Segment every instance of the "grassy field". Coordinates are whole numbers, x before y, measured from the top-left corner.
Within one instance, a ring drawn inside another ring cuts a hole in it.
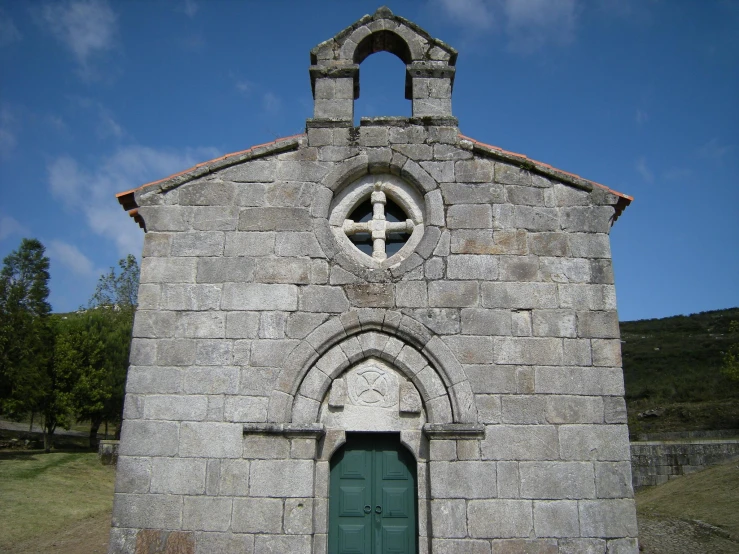
[[[95,453],[57,452],[46,454],[36,451],[0,451],[0,552],[16,552],[15,546],[38,537],[47,537],[86,520],[97,521],[105,514],[109,514],[112,506],[114,477],[114,467],[101,465]]]
[[[663,516],[702,521],[723,529],[739,541],[739,461],[733,461],[675,479],[663,485],[642,490],[636,495],[637,511],[641,516]]]

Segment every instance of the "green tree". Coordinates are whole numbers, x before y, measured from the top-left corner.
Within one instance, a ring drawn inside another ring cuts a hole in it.
[[[729,327],[729,334],[734,336],[735,340],[729,347],[723,358],[722,372],[733,380],[739,380],[739,321],[731,321]]]
[[[18,250],[13,251],[4,259],[0,277],[0,412],[14,419],[20,418],[27,413],[37,411],[43,404],[44,392],[48,384],[48,367],[51,361],[50,353],[53,339],[49,325],[50,306],[48,300],[49,261],[45,254],[45,247],[37,239],[23,239]]]
[[[102,409],[80,411],[80,418],[91,421],[91,436],[96,435],[101,421],[116,423],[119,432],[122,415],[134,312],[136,307],[139,282],[139,268],[136,259],[132,254],[118,261],[118,269],[112,267],[108,273],[101,276],[95,291],[89,303],[89,310],[95,313],[95,324],[100,331],[100,337],[102,344],[105,372],[105,385],[110,394],[103,403]],[[91,378],[91,382],[97,383],[96,378]]]
[[[97,431],[102,421],[106,403],[112,395],[112,385],[109,378],[110,368],[105,356],[105,341],[107,317],[93,309],[75,314],[61,316],[57,319],[54,355],[55,372],[59,377],[66,376],[70,381],[69,394],[68,398],[70,411],[74,411],[77,420],[91,420],[90,437],[90,447],[97,448]]]

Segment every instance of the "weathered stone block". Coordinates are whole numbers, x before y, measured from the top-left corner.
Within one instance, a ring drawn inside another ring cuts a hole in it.
[[[577,317],[577,329],[579,337],[592,338],[618,338],[620,334],[617,312],[613,311],[602,312],[598,311],[588,311],[586,312],[578,312]]]
[[[348,311],[350,305],[343,291],[340,287],[323,286],[308,286],[301,289],[299,310],[308,312],[331,313]]]
[[[545,398],[537,396],[523,395],[506,395],[501,398],[502,415],[500,420],[504,423],[521,424],[535,424],[547,422],[546,413],[546,405]]]
[[[573,232],[600,233],[607,233],[610,231],[611,221],[614,214],[614,209],[610,206],[578,206],[576,207],[564,207],[560,209],[561,224],[563,230]]]
[[[185,258],[181,259],[163,258],[143,258],[141,264],[140,281],[142,284],[151,283],[194,283],[196,272],[196,258]]]
[[[191,222],[192,226],[195,230],[202,231],[236,231],[238,220],[238,207],[205,206],[192,209]]]
[[[151,395],[146,397],[144,409],[144,418],[149,419],[156,420],[160,419],[165,420],[186,421],[184,420],[201,421],[205,418],[207,411],[207,398],[203,396],[177,395]]]
[[[183,499],[178,495],[130,494],[118,493],[114,499],[112,523],[114,527],[175,529],[181,528]]]
[[[450,348],[460,363],[465,364],[487,364],[492,362],[493,354],[493,338],[488,336],[459,336],[454,336],[444,337],[444,341]]]
[[[559,295],[560,307],[565,308],[573,308],[579,310],[616,310],[616,306],[615,291],[613,285],[561,284],[557,285]]]
[[[228,531],[231,526],[232,498],[199,497],[185,497],[184,501],[183,520],[183,529],[190,530],[221,531]]]
[[[474,280],[494,280],[498,278],[498,258],[494,256],[482,255],[453,255],[448,257],[447,262],[447,277],[451,279]]]
[[[257,533],[280,533],[282,530],[283,507],[281,499],[259,498],[235,498],[233,501],[233,513],[232,528],[234,532]]]
[[[477,306],[479,301],[478,294],[478,283],[474,281],[461,281],[455,282],[435,281],[428,284],[429,304],[432,307],[473,307]]]
[[[530,252],[535,255],[559,257],[567,256],[568,250],[568,235],[565,233],[551,232],[544,232],[540,233],[528,233],[528,247]]]
[[[595,498],[595,489],[593,465],[588,462],[568,462],[548,461],[546,462],[520,462],[519,467],[521,481],[520,490],[522,498],[539,499],[570,499]]]
[[[597,498],[631,498],[633,495],[632,482],[631,461],[624,462],[595,462],[595,478],[596,494]]]
[[[305,552],[310,552],[311,546],[311,535],[256,535],[255,542],[254,552],[262,554],[279,554]]]
[[[223,420],[231,422],[263,422],[267,420],[268,398],[263,397],[237,396],[235,397],[226,397],[224,405]]]
[[[264,496],[271,497],[312,497],[313,491],[313,460],[256,460],[251,463],[250,474],[250,496],[260,497]]]
[[[456,180],[460,182],[476,182],[489,183],[493,181],[494,163],[489,160],[476,158],[478,159],[462,160],[455,162],[455,166]]]
[[[607,234],[579,233],[568,233],[567,238],[572,256],[584,258],[611,258],[610,241]]]
[[[603,395],[612,395],[623,396],[624,392],[623,383],[623,375],[620,368],[600,368],[596,369],[583,367],[536,367],[535,371],[536,393],[552,394]]]
[[[344,287],[349,303],[354,307],[365,308],[371,308],[378,307],[389,308],[395,306],[394,286],[389,283],[369,283],[365,284],[351,284]],[[335,311],[333,310],[319,310],[322,311]],[[340,310],[343,311],[349,307],[347,307]]]
[[[507,394],[516,392],[516,382],[515,367],[507,366],[498,366],[494,364],[483,364],[481,365],[467,365],[463,366],[472,388],[475,393],[486,394]]]
[[[626,404],[624,398],[619,396],[614,396],[612,397],[607,397],[603,398],[604,406],[604,419],[606,423],[627,423],[627,413]]]
[[[152,462],[151,479],[151,493],[202,495],[205,491],[206,459],[158,458],[154,458]]]
[[[633,537],[637,535],[636,513],[633,500],[628,499],[613,499],[609,500],[586,500],[579,502],[580,531],[582,536],[599,538],[612,537]]]
[[[279,234],[276,241],[275,251],[278,256],[308,256],[314,258],[325,258],[325,256],[314,234],[315,233],[293,232]]]
[[[604,554],[606,551],[606,541],[601,539],[595,539],[589,538],[585,539],[581,538],[568,538],[558,540],[561,554]]]
[[[115,487],[117,492],[126,493],[145,493],[149,491],[151,475],[151,458],[147,457],[139,457],[119,456],[116,466],[116,482]]]
[[[225,242],[225,237],[222,232],[208,231],[203,232],[191,232],[174,234],[172,238],[171,251],[171,256],[222,256]]]
[[[226,315],[226,338],[254,338],[257,336],[260,317],[258,313],[250,312],[228,312]]]
[[[211,283],[240,282],[248,282],[254,280],[254,273],[255,263],[253,259],[240,257],[232,258],[202,258],[198,260],[197,276],[196,278],[198,283]]]
[[[224,255],[229,257],[246,256],[260,257],[269,255],[275,252],[276,233],[272,232],[237,232],[233,233],[226,233],[226,238],[224,250]]]
[[[628,428],[624,425],[562,425],[559,429],[560,448],[562,460],[571,460],[621,461],[630,459],[628,435]]]
[[[563,353],[561,339],[553,338],[504,337],[495,337],[493,350],[495,363],[504,364],[541,365],[547,364],[552,365],[561,365]]]
[[[311,283],[311,274],[312,264],[310,259],[306,258],[262,258],[256,266],[254,280],[259,282],[266,283],[307,284]]]
[[[493,500],[473,500],[468,503],[468,528],[469,536],[476,538],[500,538],[529,537],[533,532],[533,519],[532,502],[527,500],[511,500],[495,499]]]
[[[313,510],[313,499],[309,498],[303,498],[301,499],[286,499],[284,509],[284,532],[288,534],[311,534],[313,530],[312,528]]]
[[[164,421],[124,420],[121,431],[121,443],[119,456],[172,456],[178,453],[178,439],[179,423]]]
[[[201,311],[197,312],[180,312],[178,315],[175,330],[175,337],[194,338],[225,338],[225,314],[221,312],[207,311]]]
[[[456,461],[449,462],[435,461],[430,463],[431,493],[433,498],[459,498],[463,499],[495,497],[497,493],[496,480],[496,465],[490,463],[471,461]]]
[[[505,192],[502,185],[491,183],[464,183],[444,182],[440,186],[443,197],[446,204],[492,204],[503,203],[505,200]]]
[[[435,537],[444,538],[467,537],[467,532],[466,504],[464,499],[453,500],[447,499],[435,499],[431,501],[431,513],[432,523]]]
[[[499,282],[495,283],[481,283],[482,306],[490,308],[534,309],[557,308],[557,285],[546,283],[508,283]]]
[[[456,204],[449,207],[447,211],[447,225],[449,229],[490,229],[492,222],[492,211],[491,206],[484,204]]]
[[[507,310],[498,310],[469,308],[461,310],[461,330],[462,334],[480,335],[511,335],[511,313]]]
[[[513,281],[520,282],[535,281],[539,280],[539,258],[535,256],[500,256],[500,281]]]
[[[575,312],[565,310],[534,310],[532,314],[533,332],[534,336],[551,337],[577,337]]]
[[[482,444],[482,453],[483,459],[492,460],[552,460],[559,459],[559,441],[556,427],[549,425],[494,425],[486,427],[486,436]]]
[[[186,457],[231,458],[242,457],[242,426],[236,423],[194,422],[183,422],[180,429],[179,442],[179,456]]]
[[[311,231],[312,225],[309,210],[302,208],[272,207],[259,207],[257,208],[246,208],[242,209],[239,215],[239,220],[238,229],[242,231]],[[304,163],[302,162],[292,162],[294,163]]]
[[[226,310],[252,310],[256,311],[267,310],[276,310],[295,311],[298,306],[298,287],[293,285],[281,284],[239,283],[225,283],[221,307]]]
[[[533,505],[534,529],[537,537],[571,537],[579,535],[579,526],[578,503],[575,501],[564,501],[535,501]]]
[[[513,215],[513,225],[515,228],[524,229],[537,232],[550,231],[557,231],[560,229],[559,216],[559,211],[555,208],[550,208],[535,206],[519,206],[514,206]]]
[[[594,423],[602,423],[604,410],[603,405],[604,399],[599,396],[576,396],[554,395],[547,395],[546,400],[546,422],[554,424]]]

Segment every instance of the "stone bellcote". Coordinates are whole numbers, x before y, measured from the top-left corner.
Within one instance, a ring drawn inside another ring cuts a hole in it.
[[[366,15],[330,39],[319,44],[311,50],[310,76],[314,102],[314,115],[310,126],[353,126],[354,100],[359,97],[359,65],[371,54],[382,51],[393,53],[406,64],[405,98],[412,100],[412,118],[424,119],[426,124],[457,125],[457,120],[452,116],[451,99],[457,54],[455,49],[435,38],[413,23],[392,13],[387,7],[381,7],[372,15]]]

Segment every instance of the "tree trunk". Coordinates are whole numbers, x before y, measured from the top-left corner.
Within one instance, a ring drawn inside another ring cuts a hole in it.
[[[29,433],[32,432],[33,432],[33,424],[35,413],[33,410],[31,413],[31,415],[29,429]]]
[[[108,437],[108,423],[107,418],[104,423],[105,427],[105,438],[107,441]]]
[[[91,449],[97,450],[99,442],[97,436],[99,428],[102,422],[102,416],[99,416],[91,418],[91,423],[89,437],[89,445]]]
[[[53,447],[53,437],[56,426],[56,423],[49,423],[46,421],[44,421],[43,429],[44,449],[46,453],[50,453],[50,452]]]

